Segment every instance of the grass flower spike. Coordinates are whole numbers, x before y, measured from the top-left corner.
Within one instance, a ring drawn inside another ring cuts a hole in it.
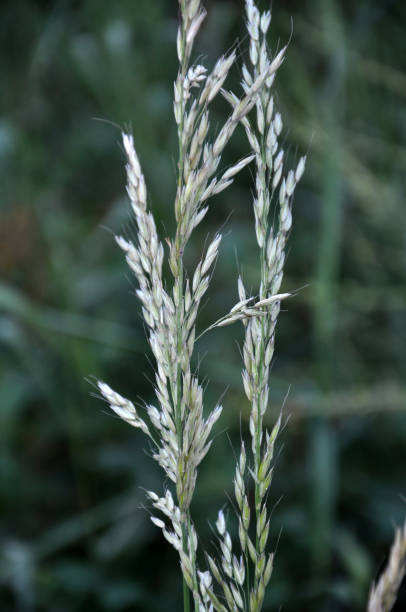
[[[141,429],[150,439],[153,457],[174,487],[147,494],[158,515],[150,518],[178,553],[183,577],[184,610],[189,611],[191,594],[195,611],[260,610],[273,565],[273,555],[266,550],[269,528],[269,516],[266,504],[267,493],[271,482],[273,449],[281,422],[279,418],[270,433],[263,430],[262,422],[268,403],[268,376],[274,349],[275,328],[281,301],[291,294],[279,292],[283,274],[285,244],[291,225],[291,204],[294,190],[304,170],[305,160],[301,159],[295,171],[285,174],[283,162],[284,153],[278,139],[282,129],[282,117],[273,110],[272,86],[276,72],[284,60],[286,47],[274,55],[267,50],[266,35],[271,19],[270,12],[260,13],[252,0],[246,2],[250,66],[243,66],[242,94],[238,96],[225,89],[226,79],[236,59],[235,51],[220,57],[210,72],[204,65],[191,63],[194,41],[206,15],[200,0],[179,0],[180,22],[177,38],[178,72],[174,85],[174,113],[178,136],[177,186],[174,207],[176,231],[169,243],[168,263],[173,279],[165,283],[163,272],[165,254],[148,201],[146,185],[132,135],[123,133],[123,144],[127,160],[127,190],[137,227],[137,243],[117,235],[116,240],[137,280],[137,294],[148,333],[148,339],[156,364],[155,384],[156,406],[147,405],[145,419],[138,414],[133,403],[112,390],[106,383],[98,382],[99,390],[114,412],[130,424]],[[217,405],[206,417],[203,410],[203,388],[190,366],[196,340],[195,327],[201,301],[209,287],[210,275],[220,247],[221,235],[216,234],[201,257],[194,271],[189,275],[184,264],[184,253],[193,232],[206,215],[211,197],[228,188],[242,168],[255,163],[255,185],[254,212],[257,241],[260,249],[261,283],[257,297],[247,297],[242,278],[238,280],[239,302],[209,330],[241,320],[245,327],[243,384],[251,405],[250,428],[252,441],[250,457],[242,444],[234,482],[239,524],[239,552],[235,553],[223,512],[219,512],[216,524],[221,554],[220,561],[207,555],[208,568],[198,568],[198,540],[190,510],[200,464],[211,446],[210,434],[223,409]],[[218,171],[224,149],[239,124],[245,129],[251,150],[223,173]],[[213,138],[209,136],[211,104],[218,95],[224,95],[231,105],[230,114]],[[274,195],[278,202],[279,220],[275,228],[269,224],[271,201]],[[246,487],[247,476],[252,477],[255,488],[255,505],[250,509]],[[256,120],[250,115],[255,108]]]
[[[267,551],[270,522],[267,505],[268,493],[272,479],[274,446],[281,424],[280,416],[270,432],[264,430],[263,421],[269,402],[269,372],[274,350],[276,324],[280,309],[280,301],[289,297],[289,293],[280,294],[285,258],[285,246],[292,222],[291,206],[295,188],[304,171],[306,158],[301,158],[295,170],[284,171],[284,151],[279,142],[283,125],[280,113],[275,111],[272,88],[276,71],[283,61],[286,47],[273,58],[267,45],[266,36],[271,20],[270,11],[260,13],[253,0],[246,0],[246,9],[250,64],[243,66],[243,89],[247,93],[267,65],[271,67],[255,103],[256,119],[246,116],[240,119],[255,156],[256,174],[253,206],[261,272],[261,280],[257,300],[250,306],[254,299],[247,296],[242,277],[238,279],[239,301],[226,316],[211,327],[219,326],[242,320],[245,327],[245,338],[243,350],[244,369],[242,375],[245,392],[250,405],[251,465],[247,468],[247,454],[243,443],[234,481],[239,523],[240,559],[231,552],[231,540],[221,517],[218,521],[219,543],[222,554],[219,561],[209,559],[211,569],[224,594],[230,609],[257,611],[261,610],[265,593],[273,569],[273,553]],[[248,475],[252,479],[255,492],[253,508],[251,508],[245,483]],[[222,91],[234,109],[240,103],[232,92]],[[274,210],[270,208],[273,201],[278,209],[278,222],[273,226]]]
[[[367,612],[390,612],[396,602],[397,594],[406,573],[406,521],[402,527],[396,529],[394,541],[390,550],[388,563],[378,581],[372,585],[369,596]]]

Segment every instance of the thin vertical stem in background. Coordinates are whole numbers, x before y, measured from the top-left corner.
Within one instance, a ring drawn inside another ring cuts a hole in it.
[[[330,137],[330,141],[324,156],[324,166],[321,171],[322,177],[320,200],[321,216],[319,234],[319,248],[317,253],[314,310],[315,350],[316,373],[321,392],[326,395],[332,388],[338,358],[335,349],[337,326],[337,300],[336,289],[338,285],[343,201],[343,188],[341,172],[343,148],[341,126],[345,111],[345,92],[344,87],[345,65],[345,44],[342,20],[337,0],[317,0],[314,13],[320,15],[322,21],[320,28],[324,35],[324,48],[326,67],[323,103],[320,116]],[[314,420],[311,426],[310,442],[311,446],[309,472],[312,483],[311,505],[312,515],[312,555],[316,573],[327,575],[330,569],[332,539],[338,474],[335,432],[322,414]]]

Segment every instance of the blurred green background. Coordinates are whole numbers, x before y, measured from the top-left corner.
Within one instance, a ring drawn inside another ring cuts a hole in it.
[[[175,41],[177,22],[177,0],[5,0],[0,7],[0,193],[0,509],[0,609],[6,611],[156,611],[181,609],[181,589],[177,558],[150,521],[143,488],[162,491],[162,475],[150,458],[143,435],[113,417],[93,395],[92,377],[100,377],[128,397],[153,401],[150,380],[153,374],[133,281],[111,234],[134,231],[125,194],[124,158],[120,143],[120,126],[132,127],[149,188],[149,196],[162,238],[173,233],[172,199],[175,181],[176,141],[171,98],[176,69]],[[292,165],[309,150],[306,174],[297,191],[284,287],[285,291],[309,285],[287,304],[280,318],[271,387],[274,420],[289,390],[285,411],[291,418],[281,437],[270,505],[274,505],[272,541],[277,550],[275,569],[265,607],[266,611],[363,611],[370,582],[385,561],[396,524],[405,516],[406,414],[406,214],[405,195],[406,141],[406,4],[398,0],[275,0],[270,40],[274,48],[293,34],[287,58],[277,77],[277,99],[284,116],[286,144]],[[210,407],[225,390],[224,411],[211,452],[202,466],[193,512],[202,540],[209,547],[216,513],[231,494],[234,454],[239,445],[240,429],[247,427],[247,407],[241,389],[239,348],[243,329],[236,326],[205,335],[196,348],[202,378],[209,381],[206,397]],[[211,212],[195,234],[187,256],[191,269],[207,236],[222,226],[225,234],[209,297],[198,324],[202,330],[236,301],[236,276],[242,267],[247,286],[254,287],[258,277],[250,191],[250,173],[247,169],[235,186],[212,201]],[[212,66],[216,56],[244,37],[242,0],[207,0],[208,16],[195,50]],[[236,133],[224,161],[225,165],[247,152],[243,131]],[[224,118],[226,105],[220,100],[213,111],[214,127]],[[237,89],[239,74],[236,69],[230,84]],[[395,610],[406,610],[405,595]]]

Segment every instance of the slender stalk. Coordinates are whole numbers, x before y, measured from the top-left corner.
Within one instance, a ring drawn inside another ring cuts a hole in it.
[[[177,395],[176,408],[179,448],[182,449],[183,442],[182,433],[181,401],[182,397],[182,356],[183,348],[182,339],[183,317],[185,312],[184,299],[184,278],[183,255],[185,242],[180,235],[179,224],[176,239],[176,246],[178,277],[176,281],[178,285],[177,339],[177,370],[176,379]],[[183,140],[185,109],[184,84],[188,68],[189,59],[186,50],[186,40],[187,36],[185,19],[182,20],[181,65],[181,99],[182,109],[178,132],[179,159],[178,170],[178,193],[180,198],[182,188],[184,184],[184,170],[185,154]],[[182,545],[184,553],[187,553],[188,546],[187,542],[192,538],[190,509],[187,507],[182,528]],[[195,553],[192,552],[191,559],[194,596],[194,604],[195,612],[198,612],[198,601],[196,595],[198,590],[196,577],[197,573]],[[183,578],[184,612],[190,612],[190,593],[184,577]],[[181,6],[183,16],[186,12],[186,1],[182,0]]]
[[[263,385],[264,378],[267,377],[267,372],[264,366],[264,359],[265,345],[267,336],[265,328],[268,321],[261,319],[260,344],[260,355],[257,376],[257,386],[256,390],[257,396],[257,424],[255,434],[255,450],[254,465],[256,478],[255,481],[255,501],[256,521],[258,525],[260,518],[261,507],[260,482],[260,478],[259,471],[261,455],[261,440],[263,425],[262,413],[265,412],[266,407],[261,407],[260,395],[260,391]],[[265,241],[261,249],[260,260],[261,277],[260,282],[260,299],[264,299],[267,295],[268,287],[268,269],[266,263]],[[267,188],[265,171],[258,172],[261,183],[261,188],[266,194]],[[261,145],[262,168],[266,168],[265,149],[265,144],[263,135],[262,134]],[[269,232],[269,225],[268,218],[264,218],[263,222],[265,229],[265,235],[268,236]],[[258,557],[260,556],[259,543],[259,535],[257,531],[256,536],[256,550]]]
[[[178,289],[177,296],[176,329],[177,340],[176,381],[175,387],[176,391],[175,404],[175,421],[179,453],[181,453],[183,444],[182,427],[181,403],[182,399],[182,327],[183,323],[182,319],[183,301],[183,247],[180,243],[179,234],[177,230],[175,253],[176,251],[176,269],[178,273],[175,277],[175,285]],[[181,108],[180,121],[178,127],[178,146],[179,150],[177,198],[181,196],[181,191],[183,184],[184,162],[184,149],[183,142],[184,120],[185,105],[184,98],[184,81],[186,76],[188,64],[188,59],[186,53],[186,30],[185,19],[186,9],[185,0],[181,0],[181,48],[180,69],[181,77],[180,81],[181,101]],[[188,535],[190,520],[190,513],[188,508],[186,514],[182,509],[183,504],[178,492],[178,502],[181,509],[182,547],[185,556],[188,552]],[[184,612],[190,612],[190,596],[189,589],[184,575],[182,576],[183,588],[183,604]],[[193,575],[195,576],[197,568],[193,567]]]
[[[183,606],[184,612],[190,612],[190,599],[189,588],[186,581],[184,575],[182,579],[183,589]],[[187,533],[183,524],[182,526],[182,547],[185,554],[187,553]]]

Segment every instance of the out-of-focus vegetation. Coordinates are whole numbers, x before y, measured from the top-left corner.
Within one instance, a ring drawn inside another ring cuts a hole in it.
[[[101,377],[131,398],[152,401],[152,369],[131,278],[111,233],[133,229],[126,200],[119,126],[132,126],[162,237],[171,235],[176,141],[171,99],[174,76],[177,0],[54,0],[7,0],[0,7],[1,116],[0,121],[0,360],[0,609],[6,611],[152,611],[180,609],[181,589],[176,557],[149,520],[142,487],[158,490],[161,476],[136,432],[107,412],[102,403],[91,396],[91,376]],[[291,159],[309,150],[306,175],[298,190],[284,289],[307,287],[286,304],[288,312],[281,317],[271,388],[275,418],[289,389],[284,412],[291,417],[283,435],[273,486],[273,539],[278,552],[265,610],[291,612],[364,610],[369,583],[385,560],[394,528],[405,515],[406,415],[406,214],[405,191],[406,145],[406,4],[389,0],[290,0],[273,2],[272,44],[276,47],[294,35],[277,83],[277,99],[284,113]],[[208,382],[207,401],[212,403],[226,390],[222,426],[203,468],[193,509],[201,536],[208,543],[217,511],[231,492],[234,442],[247,422],[241,387],[238,342],[242,331],[236,325],[203,336],[196,362]],[[242,267],[248,284],[255,282],[257,257],[252,220],[249,170],[240,182],[213,202],[210,214],[197,233],[188,260],[195,261],[198,242],[223,225],[226,233],[208,302],[201,315],[202,329],[235,302],[237,270]],[[207,0],[209,15],[198,44],[208,63],[242,36],[243,1]],[[242,130],[229,149],[229,162],[246,152]],[[402,594],[396,609],[405,610],[406,598]]]

